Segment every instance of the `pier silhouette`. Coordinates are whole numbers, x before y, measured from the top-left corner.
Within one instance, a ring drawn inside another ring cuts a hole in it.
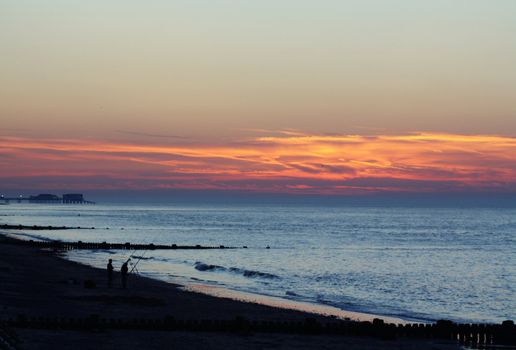
[[[85,200],[83,194],[77,193],[69,193],[67,194],[63,194],[61,197],[57,195],[53,194],[42,194],[26,196],[20,195],[17,197],[7,197],[3,195],[0,195],[0,202],[7,203],[13,202],[20,203],[25,202],[39,204],[96,204],[92,201]]]

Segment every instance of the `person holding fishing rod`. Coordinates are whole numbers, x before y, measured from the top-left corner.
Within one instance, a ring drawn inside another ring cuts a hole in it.
[[[123,264],[122,264],[120,272],[121,272],[121,276],[122,288],[126,289],[127,284],[128,268],[128,263],[131,259],[130,258]]]
[[[133,265],[131,270],[129,272],[128,265],[129,261],[131,261],[131,259],[136,251],[136,248],[130,256],[127,260],[122,266],[120,271],[121,273],[121,280],[123,289],[126,289],[127,285],[127,278],[129,273],[138,272],[137,266],[142,259],[144,259],[144,257],[147,252],[147,250],[145,250],[141,256],[139,256],[137,261]]]

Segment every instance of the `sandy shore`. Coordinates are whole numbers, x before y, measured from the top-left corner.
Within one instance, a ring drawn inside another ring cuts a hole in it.
[[[113,288],[108,288],[105,271],[65,260],[57,256],[53,252],[6,244],[6,238],[0,235],[0,309],[2,318],[15,318],[20,314],[32,317],[51,317],[78,318],[96,314],[103,318],[160,318],[171,315],[178,319],[233,319],[238,316],[251,320],[301,321],[308,317],[314,317],[322,321],[329,321],[323,317],[293,310],[277,308],[181,290],[178,286],[135,275],[129,275],[128,289],[121,289],[118,273],[115,277]],[[274,348],[297,349],[333,349],[337,348],[358,349],[454,349],[453,345],[437,340],[417,340],[403,339],[388,341],[367,337],[359,337],[271,334],[255,334],[244,336],[226,333],[135,331],[59,331],[16,329],[24,349],[111,349],[115,348],[132,349],[158,349],[167,348],[190,349],[259,349]],[[85,280],[95,281],[97,288],[87,289],[82,285]]]

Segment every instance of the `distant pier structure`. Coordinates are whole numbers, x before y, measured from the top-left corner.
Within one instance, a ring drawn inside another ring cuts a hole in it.
[[[0,195],[0,202],[6,203],[13,202],[21,203],[24,202],[40,204],[96,204],[92,201],[85,200],[83,194],[75,193],[70,193],[68,194],[63,194],[61,197],[57,195],[53,194],[43,194],[33,195],[26,197],[22,195],[15,197],[7,197],[3,195]]]
[[[63,194],[62,201],[62,203],[67,204],[88,204],[89,202],[84,200],[83,194],[79,194],[73,193],[75,194]]]

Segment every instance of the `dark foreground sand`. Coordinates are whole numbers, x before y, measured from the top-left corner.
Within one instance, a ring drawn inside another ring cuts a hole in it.
[[[21,314],[29,316],[77,318],[96,314],[103,318],[162,318],[170,314],[177,319],[233,319],[238,316],[251,320],[279,320],[283,321],[300,320],[314,316],[306,313],[231,300],[180,290],[174,285],[130,274],[128,290],[120,289],[119,276],[115,275],[114,288],[107,288],[106,272],[62,259],[53,252],[6,244],[6,238],[0,235],[0,305],[1,319],[14,318]],[[246,335],[218,332],[154,331],[134,330],[85,331],[16,329],[24,349],[246,349],[455,349],[456,345],[437,340],[423,340],[401,339],[388,341],[370,337],[330,336],[322,335],[300,335],[257,333]],[[93,289],[83,288],[83,281],[88,279],[96,282],[97,287]],[[322,315],[316,317],[324,321]]]

